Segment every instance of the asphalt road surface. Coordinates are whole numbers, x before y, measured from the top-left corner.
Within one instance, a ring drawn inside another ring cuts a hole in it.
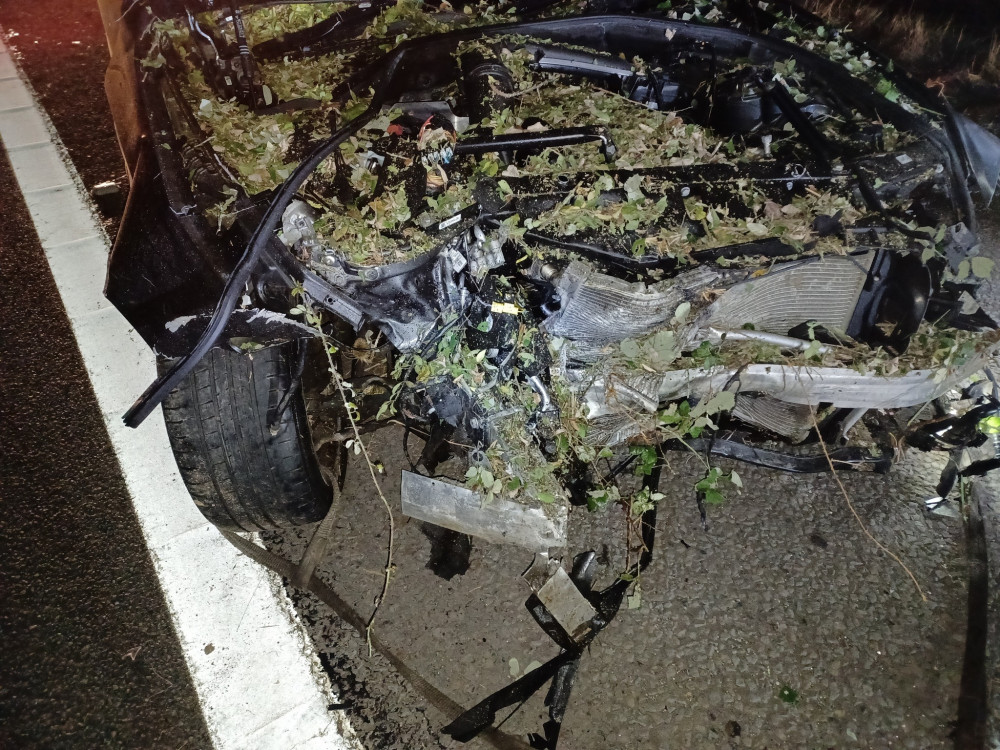
[[[0,393],[0,540],[0,629],[4,650],[0,663],[0,748],[109,747],[208,747],[208,736],[180,649],[115,456],[67,319],[5,151],[0,148],[0,289]]]
[[[926,514],[922,507],[942,466],[935,457],[910,453],[888,476],[844,475],[853,511],[830,476],[792,476],[741,466],[745,492],[712,509],[703,528],[689,490],[699,471],[693,457],[675,456],[666,469],[654,562],[643,576],[640,606],[624,610],[584,656],[560,741],[563,748],[953,748],[965,654],[971,559],[960,519]],[[210,747],[210,741],[149,560],[69,329],[4,161],[0,159],[0,348],[2,469],[0,473],[3,658],[0,662],[0,747]],[[468,571],[447,581],[428,568],[434,545],[422,526],[398,516],[395,576],[375,627],[381,639],[414,670],[461,705],[470,706],[557,651],[524,610],[527,588],[519,577],[531,559],[515,549],[473,541]],[[99,17],[90,2],[1,2],[0,27],[18,35],[9,38],[86,185],[125,179],[101,89],[105,57]],[[367,749],[457,747],[438,733],[446,720],[354,632],[311,596],[293,593],[300,615],[361,741]],[[380,585],[387,533],[384,512],[361,467],[351,465],[333,551],[320,573],[355,610],[367,616]],[[621,568],[617,542],[626,534],[624,518],[614,507],[601,514],[574,511],[570,531],[577,550],[596,549],[605,582]],[[398,498],[400,435],[388,431],[375,438],[370,449],[385,465],[384,490],[389,498]],[[504,722],[502,731],[517,737],[542,730],[544,690]],[[302,550],[310,529],[266,535],[269,548],[294,559]],[[876,547],[858,521],[910,567],[927,601],[900,566]]]

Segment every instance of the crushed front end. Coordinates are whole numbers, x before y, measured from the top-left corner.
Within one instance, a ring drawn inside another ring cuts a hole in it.
[[[191,11],[163,2],[139,32],[139,87],[148,118],[145,165],[172,216],[162,219],[180,252],[150,252],[148,233],[122,232],[108,292],[155,348],[171,356],[187,354],[197,342],[250,349],[297,337],[316,337],[338,346],[363,422],[398,421],[427,441],[420,464],[432,473],[449,454],[462,454],[464,469],[452,478],[490,500],[536,508],[526,546],[560,546],[567,502],[596,506],[623,498],[614,468],[654,446],[693,447],[795,471],[825,469],[816,444],[825,436],[845,467],[886,469],[893,449],[885,412],[931,404],[980,369],[995,343],[994,324],[975,302],[976,284],[993,269],[977,242],[969,183],[990,170],[973,166],[963,142],[975,128],[838,35],[786,10],[755,14],[756,34],[736,11],[663,17],[624,15],[561,17],[558,5],[531,10],[492,9],[480,16],[407,3],[346,8],[330,5]],[[414,479],[409,499],[414,511],[436,488]],[[447,511],[425,508],[430,518],[448,525]]]

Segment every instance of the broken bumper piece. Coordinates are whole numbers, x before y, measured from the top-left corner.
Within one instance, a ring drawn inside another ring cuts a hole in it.
[[[495,543],[515,545],[536,552],[565,547],[568,509],[567,504],[554,504],[543,507],[532,506],[498,497],[487,503],[479,492],[403,470],[401,488],[401,507],[405,515]]]

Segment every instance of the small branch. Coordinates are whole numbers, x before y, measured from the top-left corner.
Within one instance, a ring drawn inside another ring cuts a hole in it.
[[[362,440],[351,403],[348,399],[341,375],[334,362],[331,350],[332,346],[325,334],[320,331],[331,375],[341,396],[354,436],[354,440],[366,462],[377,493],[384,505],[389,523],[389,534],[382,586],[381,590],[375,600],[374,608],[366,624],[366,639],[370,657],[373,653],[372,632],[375,619],[386,596],[392,574],[395,530],[394,516],[390,505],[379,484],[374,463],[370,457],[366,446]]]
[[[912,581],[923,602],[927,602],[928,600],[914,574],[899,556],[895,554],[876,538],[867,528],[855,508],[849,495],[838,474],[821,434],[814,410],[810,409],[813,424],[816,429],[818,439],[823,452],[835,481],[850,510],[864,534],[880,549],[896,562],[906,573]]]

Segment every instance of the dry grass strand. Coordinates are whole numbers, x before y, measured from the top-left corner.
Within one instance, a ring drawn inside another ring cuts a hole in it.
[[[811,409],[812,418],[819,442],[834,479],[847,505],[862,531],[876,546],[896,562],[906,573],[912,581],[923,602],[927,602],[928,600],[914,574],[901,558],[890,550],[870,532],[855,508],[850,496],[840,478],[821,433],[816,417],[815,411]]]

